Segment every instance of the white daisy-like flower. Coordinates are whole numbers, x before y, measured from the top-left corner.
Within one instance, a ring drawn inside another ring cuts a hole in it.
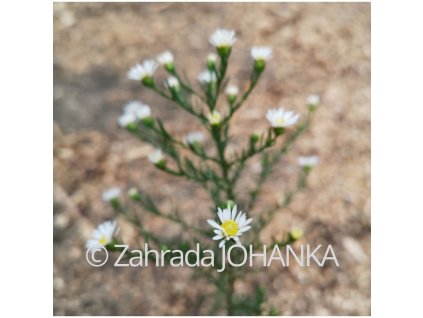
[[[209,122],[212,126],[215,125],[219,125],[221,122],[221,115],[218,111],[214,110],[213,112],[208,115],[208,118]]]
[[[119,198],[121,194],[121,191],[119,187],[111,187],[103,192],[102,195],[102,200],[105,202],[109,202],[111,201]]]
[[[105,222],[100,224],[94,231],[91,239],[86,242],[86,248],[91,250],[105,246],[111,242],[112,242],[113,238],[113,237],[117,231],[118,230],[116,221],[107,221]]]
[[[216,63],[218,59],[218,58],[217,54],[213,53],[209,53],[207,57],[207,62],[210,63]]]
[[[225,93],[230,96],[236,96],[239,92],[239,88],[235,85],[228,85],[225,90]]]
[[[203,142],[205,137],[204,133],[199,131],[200,132],[192,132],[186,135],[186,141],[188,144],[201,143]]]
[[[134,80],[140,81],[147,77],[152,77],[158,66],[157,62],[154,60],[149,59],[151,60],[146,60],[141,64],[137,64],[130,69],[128,73],[128,78]]]
[[[128,103],[127,103],[124,108],[124,113],[132,114],[138,119],[142,119],[146,118],[151,117],[151,108],[147,105],[141,102],[137,101],[132,101]]]
[[[298,159],[298,164],[303,167],[311,167],[317,165],[319,161],[319,157],[315,155],[313,156],[300,156]]]
[[[231,30],[223,29],[217,29],[211,36],[209,40],[212,45],[218,48],[226,47],[230,47],[235,43],[236,39],[235,35],[235,31]]]
[[[135,123],[139,120],[146,118],[151,117],[151,110],[149,106],[142,103],[138,101],[131,101],[125,105],[123,109],[123,113],[118,119],[118,124],[122,127],[126,127],[131,124]]]
[[[120,127],[125,128],[129,125],[137,122],[137,117],[132,113],[126,113],[126,112],[124,113],[118,117],[118,124]]]
[[[156,149],[156,150],[149,154],[148,157],[149,161],[153,163],[154,164],[158,164],[164,161],[165,159],[161,149]]]
[[[198,79],[201,84],[207,84],[212,82],[216,82],[217,78],[215,73],[208,70],[204,70],[206,71],[202,71],[198,76]]]
[[[246,214],[241,211],[237,214],[237,207],[235,204],[232,209],[228,203],[227,208],[222,210],[218,206],[218,216],[221,223],[220,225],[213,220],[207,220],[208,224],[214,228],[214,232],[216,235],[211,239],[216,240],[221,240],[218,247],[222,248],[226,242],[232,239],[239,245],[241,244],[239,238],[244,232],[248,231],[252,227],[249,225],[252,221],[252,218],[247,220]]]
[[[172,76],[168,78],[167,78],[165,82],[165,85],[170,88],[175,88],[175,89],[179,87],[180,84],[177,78],[173,76]]]
[[[123,108],[123,112],[126,113],[135,113],[138,109],[144,105],[142,102],[136,101],[129,101]]]
[[[174,58],[173,54],[169,51],[166,51],[157,56],[157,58],[158,62],[163,65],[169,64],[173,64],[174,60]]]
[[[255,61],[268,61],[272,56],[272,48],[270,47],[253,47],[251,50],[251,55]]]
[[[278,108],[280,109],[270,109],[267,113],[266,117],[269,122],[271,123],[272,127],[276,128],[281,127],[286,127],[294,125],[299,119],[301,114],[297,114],[292,111],[288,111],[282,108]]]
[[[307,98],[307,104],[310,105],[318,105],[320,102],[320,96],[316,94],[312,94],[314,95],[309,95]]]

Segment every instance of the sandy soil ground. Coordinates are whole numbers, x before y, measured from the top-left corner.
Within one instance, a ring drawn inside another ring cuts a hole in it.
[[[201,281],[191,280],[191,270],[146,268],[139,270],[121,270],[108,266],[95,271],[86,263],[83,245],[96,224],[113,216],[111,209],[100,200],[101,192],[109,186],[118,185],[125,189],[135,185],[151,194],[165,211],[178,205],[190,223],[202,225],[209,212],[210,202],[206,193],[189,183],[165,175],[148,163],[146,156],[152,148],[134,139],[115,124],[124,103],[132,99],[139,99],[151,105],[154,114],[162,118],[171,132],[180,137],[199,125],[179,109],[126,78],[127,69],[135,63],[169,49],[175,54],[178,65],[194,80],[203,67],[205,57],[211,50],[207,37],[218,27],[234,28],[238,33],[229,71],[232,81],[243,87],[247,84],[250,68],[249,48],[254,45],[272,45],[274,57],[252,97],[234,119],[231,148],[241,147],[252,131],[266,128],[265,111],[272,106],[284,106],[305,113],[304,102],[309,93],[319,93],[322,97],[322,103],[312,127],[278,167],[268,182],[256,208],[248,213],[256,215],[273,204],[291,184],[295,175],[297,155],[317,153],[322,161],[311,175],[308,189],[297,196],[289,208],[281,212],[263,236],[280,235],[282,229],[301,226],[305,233],[304,243],[333,245],[341,264],[340,268],[332,267],[306,269],[294,266],[288,269],[272,268],[247,282],[237,282],[237,293],[248,293],[252,282],[259,282],[267,288],[267,304],[273,304],[283,315],[367,315],[370,311],[370,4],[280,4],[276,3],[200,4],[87,4],[55,3],[54,8],[54,250],[54,314],[59,315],[182,315],[204,315],[213,300],[209,295],[214,289]],[[150,227],[168,237],[178,234],[179,228],[153,218],[148,221]],[[252,161],[238,191],[241,197],[247,193],[253,178],[258,174],[257,161]],[[131,241],[136,236],[132,228],[122,223],[124,237]]]

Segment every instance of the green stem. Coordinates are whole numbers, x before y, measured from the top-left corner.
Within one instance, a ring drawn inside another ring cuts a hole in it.
[[[201,112],[196,111],[185,99],[182,99],[179,95],[179,98],[176,98],[167,94],[159,88],[154,84],[150,86],[148,86],[148,87],[161,96],[166,99],[170,101],[174,102],[189,113],[201,120],[203,123],[208,121],[207,120],[206,116]]]
[[[243,104],[248,98],[251,93],[255,87],[260,77],[260,73],[256,74],[254,70],[253,72],[248,89],[247,90],[242,96],[240,100],[237,102],[231,107],[230,106],[229,114],[224,118],[223,123],[225,126],[230,120],[234,114]]]
[[[175,138],[169,133],[167,131],[162,123],[158,120],[159,125],[160,129],[156,128],[158,127],[152,126],[151,128],[156,134],[161,136],[167,139],[173,144],[189,151],[198,157],[204,160],[211,161],[219,164],[219,160],[206,154],[204,151],[199,152],[198,149],[196,152],[196,150],[185,143]]]
[[[305,122],[298,126],[295,132],[288,136],[280,149],[272,156],[268,153],[263,153],[262,167],[262,171],[255,187],[250,193],[250,196],[248,205],[248,210],[252,210],[254,206],[265,182],[270,174],[274,165],[281,160],[281,159],[288,151],[292,145],[306,130],[309,126],[313,118],[313,113],[309,112]]]
[[[224,184],[225,184],[227,200],[232,199],[230,200],[235,200],[235,195],[233,190],[232,183],[229,177],[229,172],[230,166],[227,161],[225,157],[225,151],[227,143],[227,139],[222,138],[222,126],[213,126],[211,129],[211,133],[217,149],[218,158]]]
[[[226,291],[226,300],[227,314],[231,316],[235,314],[234,309],[234,305],[233,300],[234,290],[235,278],[232,267],[229,267],[227,270],[228,279]]]
[[[221,92],[222,84],[226,75],[227,68],[228,64],[229,55],[225,56],[222,56],[221,59],[220,69],[219,69],[217,81],[215,99],[215,104],[217,100],[217,98]]]
[[[196,91],[188,84],[184,82],[184,81],[176,71],[175,69],[171,74],[176,77],[181,85],[182,88],[188,93],[199,98],[204,103],[206,103],[206,101],[203,96],[202,96]]]
[[[297,181],[296,188],[293,190],[286,193],[284,198],[282,204],[277,204],[272,207],[269,211],[259,218],[259,222],[254,229],[254,241],[256,244],[259,243],[259,237],[260,231],[268,225],[273,219],[276,213],[281,210],[287,207],[291,203],[293,199],[299,192],[305,188],[307,179],[310,172],[301,171]]]
[[[115,210],[115,211],[125,217],[125,219],[136,227],[141,235],[143,236],[147,243],[150,240],[157,244],[160,244],[160,240],[152,233],[143,228],[143,224],[141,220],[134,212],[132,216],[129,215],[127,210],[126,210],[120,205],[115,205],[113,206]]]

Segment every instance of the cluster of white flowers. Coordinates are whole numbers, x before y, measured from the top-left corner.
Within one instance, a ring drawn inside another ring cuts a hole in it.
[[[111,242],[112,242],[113,238],[113,236],[117,233],[118,229],[117,226],[116,221],[106,221],[98,226],[94,231],[91,239],[88,240],[85,245],[87,249],[92,250],[105,246]]]
[[[268,47],[253,47],[251,50],[251,55],[255,61],[268,61],[272,56],[272,48]]]
[[[212,35],[209,40],[211,44],[217,48],[228,47],[233,47],[231,46],[236,42],[235,31],[231,30],[223,29],[217,29]]]
[[[300,114],[297,114],[292,111],[288,111],[282,108],[278,108],[280,109],[270,109],[267,113],[266,117],[269,122],[270,122],[272,127],[276,128],[283,127],[283,128],[291,126],[295,124],[296,124],[300,117]]]
[[[219,224],[213,220],[207,220],[208,224],[213,227],[215,235],[212,240],[221,240],[218,247],[222,248],[231,238],[237,245],[241,244],[240,236],[251,228],[252,219],[247,219],[246,214],[241,211],[237,212],[237,206],[228,204],[227,208],[218,208],[217,215],[221,223]],[[146,85],[154,85],[152,78],[159,64],[164,65],[166,70],[172,75],[163,82],[172,93],[178,92],[179,86],[185,87],[184,82],[180,83],[174,68],[174,56],[169,50],[157,55],[157,60],[147,60],[131,68],[128,73],[128,78],[133,80],[142,81]],[[230,53],[232,47],[236,41],[236,35],[234,30],[218,29],[209,38],[210,43],[217,49],[217,53],[210,53],[207,57],[208,70],[202,71],[198,76],[198,80],[203,86],[217,81],[216,64],[220,55],[223,63]],[[299,120],[300,114],[281,108],[269,109],[266,116],[277,135],[279,130],[284,132],[284,128],[295,125]],[[142,119],[151,117],[151,110],[149,106],[137,101],[133,101],[128,103],[118,121],[120,126],[125,127]],[[111,242],[117,229],[116,222],[104,222],[94,231],[93,238],[86,243],[87,248],[91,247],[104,246]],[[251,48],[251,56],[254,61],[254,76],[264,70],[266,62],[272,58],[272,48],[267,46],[256,46]],[[166,160],[161,149],[155,149],[148,157],[150,162],[165,168]],[[202,143],[205,137],[203,132],[198,131],[189,133],[185,137],[186,144],[193,145]],[[306,169],[317,164],[320,159],[316,156],[300,156],[297,163]],[[120,197],[120,188],[114,187],[104,192],[102,196],[104,201],[110,202]],[[225,90],[229,103],[235,103],[240,88],[234,85],[228,85]],[[207,115],[210,126],[219,126],[222,122],[222,116],[216,109]],[[310,95],[307,99],[307,104],[311,113],[318,106],[321,98],[317,95]],[[138,190],[134,188],[128,191],[128,196],[133,199],[140,195]],[[293,229],[290,234],[296,239],[302,236],[301,229]],[[260,134],[256,133],[251,136],[256,143],[260,138]]]
[[[128,72],[128,78],[132,80],[141,81],[147,78],[152,78],[155,72],[158,67],[158,63],[153,59],[148,59],[139,64],[137,64],[131,68]],[[157,61],[161,64],[166,66],[173,65],[174,61],[173,55],[170,51],[166,51],[157,56]]]
[[[200,132],[192,132],[186,135],[186,141],[188,144],[201,143],[204,141],[205,137],[204,133],[199,131]]]
[[[151,110],[149,106],[138,101],[131,101],[125,105],[122,115],[118,118],[118,124],[122,127],[126,127],[130,124],[135,123],[139,120],[140,120],[151,117]]]
[[[208,84],[212,82],[216,82],[217,78],[216,79],[216,75],[214,72],[207,70],[203,70],[198,76],[198,81],[202,84]]]
[[[300,156],[298,159],[298,163],[300,166],[307,167],[311,167],[317,165],[319,161],[319,157],[315,155],[313,156]]]
[[[152,77],[158,66],[157,62],[154,60],[146,60],[141,64],[137,64],[130,69],[128,73],[128,78],[134,80],[140,81],[148,77]]]
[[[232,209],[228,203],[227,208],[222,210],[219,206],[218,209],[218,217],[221,223],[220,225],[211,219],[207,220],[208,224],[214,228],[214,233],[216,234],[213,238],[213,240],[222,240],[219,244],[220,248],[224,246],[226,242],[233,239],[237,245],[241,245],[239,237],[245,232],[247,231],[252,227],[249,225],[252,221],[252,218],[247,220],[246,214],[241,211],[237,214],[237,207],[235,204]]]

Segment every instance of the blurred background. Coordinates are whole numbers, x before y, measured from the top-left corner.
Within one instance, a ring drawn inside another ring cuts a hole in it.
[[[272,107],[282,106],[306,114],[305,98],[313,92],[321,95],[321,106],[311,127],[273,172],[254,211],[245,211],[253,216],[271,207],[295,181],[298,155],[319,154],[321,163],[312,171],[307,189],[296,197],[288,209],[282,210],[263,234],[264,241],[282,235],[282,231],[299,225],[304,231],[303,243],[333,245],[341,267],[305,268],[294,266],[284,269],[274,266],[244,282],[236,282],[236,293],[251,294],[251,287],[256,281],[266,288],[267,301],[284,315],[370,315],[370,3],[125,3],[54,3],[54,303],[54,315],[205,315],[212,302],[213,287],[200,280],[191,280],[191,270],[172,268],[115,269],[111,266],[93,270],[85,260],[84,243],[98,223],[113,217],[113,212],[101,199],[102,190],[118,184],[124,191],[133,185],[150,194],[165,212],[177,205],[189,223],[205,226],[211,203],[207,194],[199,187],[157,171],[146,159],[151,147],[136,140],[117,125],[116,120],[126,102],[137,99],[150,105],[154,116],[159,116],[174,135],[182,136],[201,127],[189,115],[127,78],[127,71],[133,64],[169,49],[175,54],[177,69],[186,71],[193,83],[204,66],[207,54],[213,51],[207,39],[217,27],[236,29],[238,40],[234,46],[229,71],[231,82],[245,89],[251,69],[250,48],[255,45],[271,45],[274,55],[252,96],[234,118],[229,153],[246,145],[251,132],[266,130],[265,112]],[[237,190],[241,199],[245,198],[260,170],[259,160],[251,160]],[[166,237],[178,235],[181,229],[159,219],[149,218],[146,223],[154,231]],[[135,242],[135,230],[119,219],[123,237],[129,242]],[[159,84],[167,77],[161,69],[157,74]]]

